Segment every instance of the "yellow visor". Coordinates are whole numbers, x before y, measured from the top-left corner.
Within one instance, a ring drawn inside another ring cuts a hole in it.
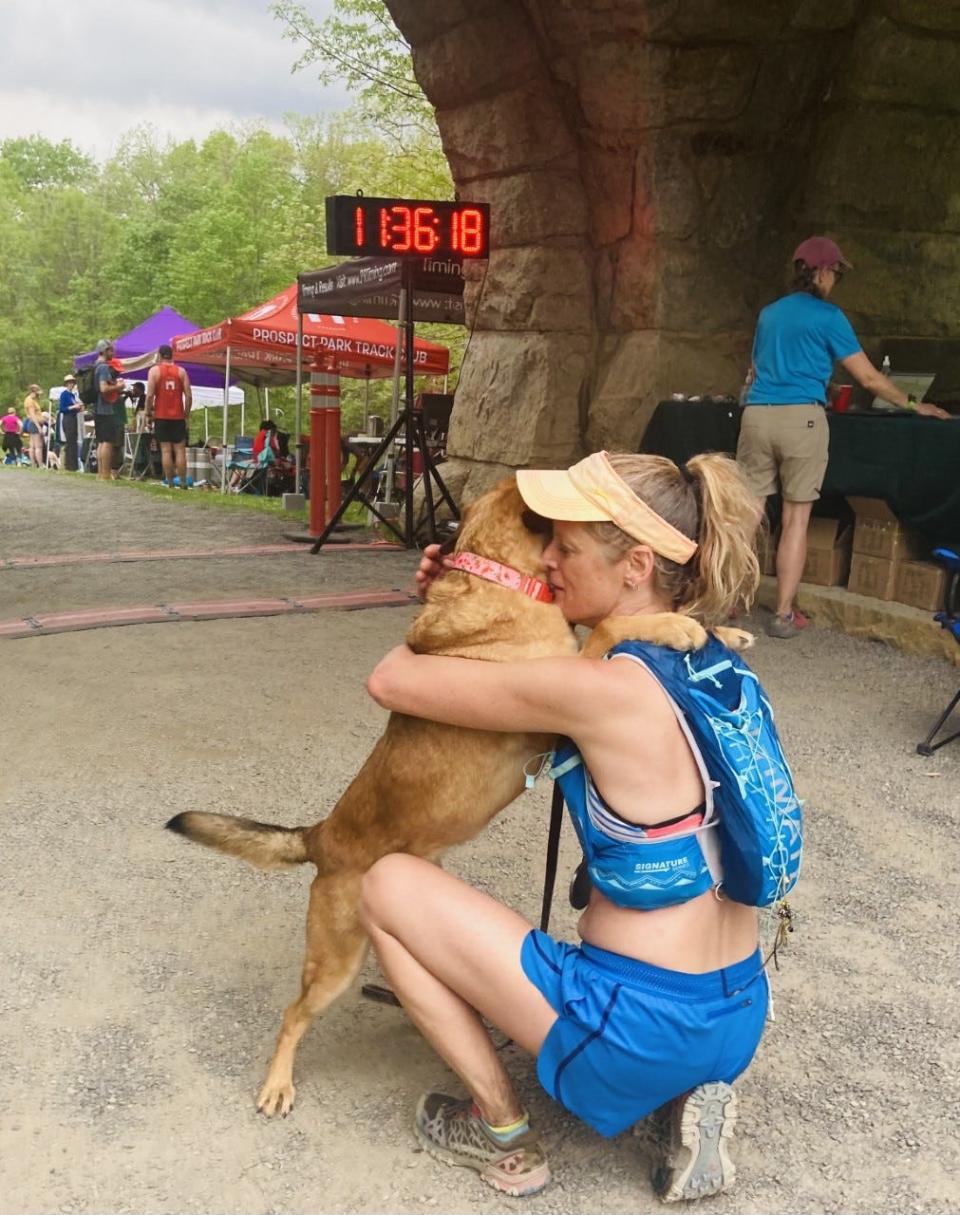
[[[589,456],[567,470],[518,470],[516,475],[519,492],[527,506],[541,516],[554,520],[580,522],[611,522],[637,541],[649,545],[654,552],[679,564],[686,564],[697,550],[697,544],[661,517],[637,497],[612,466],[605,451]]]

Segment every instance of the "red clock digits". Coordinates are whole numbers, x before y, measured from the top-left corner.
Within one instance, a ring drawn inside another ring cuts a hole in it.
[[[415,209],[413,213],[413,246],[418,252],[426,254],[432,253],[439,242],[439,236],[437,231],[438,223],[434,208],[423,206]]]
[[[327,200],[327,250],[362,256],[433,257],[475,258],[487,256],[489,233],[489,209],[485,204],[352,196],[336,196]]]
[[[460,249],[464,255],[477,255],[482,249],[484,244],[483,215],[479,210],[472,208],[466,208],[459,214],[460,224]]]
[[[413,247],[413,215],[410,207],[396,205],[389,208],[380,208],[380,243],[382,248],[399,254],[409,252]]]

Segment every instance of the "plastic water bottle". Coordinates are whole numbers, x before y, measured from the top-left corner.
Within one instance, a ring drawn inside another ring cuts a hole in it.
[[[889,355],[885,355],[882,361],[881,368],[882,375],[889,377],[891,373],[891,361]]]

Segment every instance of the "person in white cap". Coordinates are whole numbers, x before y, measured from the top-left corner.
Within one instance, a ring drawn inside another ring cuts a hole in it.
[[[550,1181],[547,1156],[481,1019],[490,1021],[537,1059],[537,1075],[549,1095],[604,1136],[617,1135],[661,1107],[679,1138],[665,1141],[653,1184],[667,1202],[706,1196],[728,1187],[734,1171],[727,1153],[737,1108],[731,1082],[747,1067],[762,1035],[768,1000],[754,907],[725,896],[705,855],[689,866],[679,849],[708,850],[714,787],[683,716],[650,669],[607,646],[610,634],[647,636],[666,661],[694,671],[713,689],[729,676],[754,678],[738,655],[712,633],[741,599],[749,604],[758,582],[755,503],[733,460],[717,454],[696,456],[682,469],[663,457],[598,452],[566,470],[520,470],[519,495],[552,537],[543,552],[543,570],[519,570],[515,583],[484,567],[500,563],[458,550],[447,578],[486,577],[503,585],[503,595],[538,595],[543,571],[565,620],[598,630],[596,656],[493,661],[419,654],[402,645],[389,653],[369,677],[368,691],[379,704],[395,712],[482,731],[532,731],[569,740],[577,761],[557,759],[554,768],[584,847],[592,849],[594,892],[577,928],[583,945],[564,944],[529,926],[524,917],[423,858],[397,854],[379,859],[362,882],[362,918],[385,974],[413,1021],[466,1086],[467,1100],[428,1092],[417,1105],[414,1128],[422,1147],[443,1162],[474,1169],[488,1185],[514,1196],[536,1193]],[[754,714],[731,726],[749,753],[761,746]],[[444,569],[436,546],[427,549],[417,577],[423,588]],[[667,850],[672,859],[653,862],[650,845]],[[563,784],[567,776],[579,792],[579,803]],[[536,588],[519,589],[521,571]]]
[[[62,446],[61,469],[65,471],[77,471],[79,464],[78,432],[79,420],[83,407],[76,394],[76,377],[71,373],[64,377],[63,386],[59,399],[58,425]]]
[[[951,416],[934,404],[914,401],[868,360],[845,314],[827,299],[844,274],[854,268],[831,238],[815,235],[802,242],[793,253],[794,275],[791,292],[761,310],[754,338],[750,385],[745,402],[736,457],[757,499],[761,517],[768,497],[780,491],[783,501],[782,530],[777,552],[777,605],[766,627],[770,636],[783,639],[794,637],[809,623],[794,603],[806,560],[808,526],[813,504],[819,497],[828,462],[829,431],[825,411],[834,364],[839,362],[858,384],[883,399],[924,416],[946,419]]]

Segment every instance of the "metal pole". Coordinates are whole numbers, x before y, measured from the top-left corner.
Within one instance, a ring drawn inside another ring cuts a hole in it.
[[[204,445],[207,446],[209,439],[209,405],[205,405],[203,410],[204,416]]]
[[[268,420],[270,416],[269,385],[264,385],[263,392],[264,399],[265,415]]]
[[[414,399],[414,353],[413,290],[413,263],[408,258],[404,264],[406,283],[405,315],[406,327],[405,339],[406,355],[405,400],[406,423],[404,428],[405,442],[404,462],[405,472],[405,531],[407,547],[414,547],[414,444],[416,430],[413,417]]]
[[[406,314],[406,294],[405,277],[399,295],[399,311],[391,404],[390,423],[392,428],[396,422],[399,411],[399,402],[401,363],[403,346],[403,326]],[[390,502],[394,501],[396,450],[392,444],[388,449],[386,455],[385,501]]]
[[[227,453],[228,423],[229,395],[230,362],[231,351],[229,344],[226,350],[225,373],[223,403],[224,414],[223,419],[222,450],[221,486],[221,495],[226,493]]]
[[[302,314],[298,310],[298,326],[297,333],[295,429],[294,439],[295,445],[295,493],[302,493],[302,460],[301,441],[302,419],[302,362],[303,328]]]
[[[403,345],[403,327],[406,321],[407,307],[406,303],[407,291],[404,278],[404,284],[401,288],[399,296],[399,307],[397,341],[395,355],[394,374],[390,421],[391,425],[396,421],[399,410],[399,391]]]

